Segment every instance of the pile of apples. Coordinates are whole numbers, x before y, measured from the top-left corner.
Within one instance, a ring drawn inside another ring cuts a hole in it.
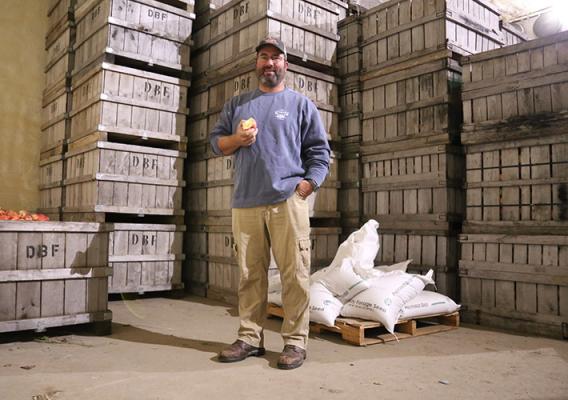
[[[0,221],[12,220],[25,221],[49,221],[49,217],[44,214],[38,213],[30,213],[24,210],[17,211],[11,210],[6,210],[0,207]]]

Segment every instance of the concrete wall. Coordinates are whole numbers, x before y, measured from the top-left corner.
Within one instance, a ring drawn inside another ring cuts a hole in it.
[[[0,52],[1,56],[0,75],[0,207],[6,208],[34,210],[39,207],[39,155],[42,94],[44,82],[45,53],[44,46],[47,27],[47,0],[0,0]]]

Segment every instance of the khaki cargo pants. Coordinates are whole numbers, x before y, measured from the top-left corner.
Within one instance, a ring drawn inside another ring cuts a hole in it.
[[[306,348],[309,331],[310,241],[309,210],[308,201],[294,193],[290,198],[283,202],[271,205],[251,208],[238,208],[232,210],[232,222],[235,245],[240,272],[240,278],[238,291],[240,324],[238,338],[253,346],[264,346],[263,328],[266,318],[268,275],[271,247],[281,275],[284,318],[281,330],[284,343]]]

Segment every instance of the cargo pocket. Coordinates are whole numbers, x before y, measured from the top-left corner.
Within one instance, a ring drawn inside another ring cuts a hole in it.
[[[311,264],[311,257],[310,252],[311,254],[310,247],[311,241],[308,237],[308,239],[299,239],[298,243],[299,245],[299,250],[302,266],[305,273],[309,276]]]

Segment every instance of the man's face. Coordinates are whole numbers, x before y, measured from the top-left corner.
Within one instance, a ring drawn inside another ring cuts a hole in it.
[[[268,45],[263,47],[258,51],[256,65],[256,69],[257,75],[261,84],[270,88],[276,87],[283,82],[288,65],[288,62],[284,59],[284,55],[276,48],[270,45]]]

